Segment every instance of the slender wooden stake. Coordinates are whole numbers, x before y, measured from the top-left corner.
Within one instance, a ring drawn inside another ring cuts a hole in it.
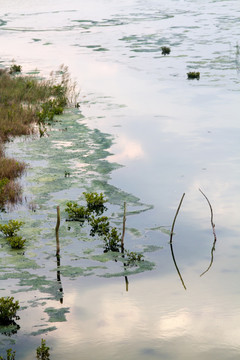
[[[55,230],[56,236],[56,255],[57,257],[60,253],[60,250],[59,235],[60,218],[60,208],[61,207],[57,206],[57,221]]]
[[[124,208],[123,223],[122,237],[121,240],[121,251],[123,254],[124,250],[124,239],[125,233],[126,217],[126,202],[124,202]]]

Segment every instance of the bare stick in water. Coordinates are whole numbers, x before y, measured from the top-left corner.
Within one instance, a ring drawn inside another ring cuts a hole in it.
[[[210,202],[206,195],[205,195],[201,189],[199,189],[199,190],[205,198],[207,201],[209,205],[211,214],[211,224],[213,232],[214,239],[213,244],[211,251],[211,259],[210,263],[208,267],[200,276],[202,276],[207,272],[208,272],[211,267],[213,263],[214,258],[213,254],[215,250],[215,246],[217,239],[215,229],[215,225],[213,221],[213,210]]]
[[[172,244],[172,240],[174,228],[176,220],[177,217],[181,206],[183,201],[183,199],[185,195],[185,193],[183,194],[178,207],[173,221],[170,235],[170,244]]]
[[[55,230],[56,236],[56,255],[57,257],[60,253],[60,249],[59,236],[60,218],[60,209],[58,205],[57,207],[57,221]]]
[[[182,196],[181,200],[178,207],[173,221],[170,236],[170,247],[173,260],[174,264],[180,279],[185,290],[186,290],[186,287],[180,272],[179,268],[178,268],[174,254],[172,242],[173,235],[174,229],[175,224],[176,220],[178,214],[183,201],[183,199],[185,195],[185,192]]]
[[[122,237],[121,240],[121,250],[123,254],[124,251],[124,239],[125,233],[126,217],[126,202],[124,202],[124,208],[123,223]]]

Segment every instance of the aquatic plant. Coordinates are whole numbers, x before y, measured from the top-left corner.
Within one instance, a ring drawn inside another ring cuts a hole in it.
[[[106,209],[106,208],[104,205],[107,201],[106,197],[105,199],[103,193],[98,194],[97,192],[93,192],[89,193],[84,192],[83,194],[87,203],[87,208],[89,212],[94,212],[98,215],[103,213]]]
[[[9,220],[8,224],[3,224],[5,225],[0,224],[0,231],[7,237],[12,237],[16,236],[17,231],[19,231],[21,227],[21,226],[25,223],[17,220]]]
[[[105,247],[104,252],[112,251],[115,252],[119,252],[119,250],[121,246],[121,234],[118,234],[116,227],[113,227],[105,237],[104,235],[103,241],[104,239]]]
[[[49,349],[51,349],[47,346],[46,345],[46,341],[42,339],[41,340],[41,346],[37,347],[36,352],[36,359],[39,360],[49,360],[50,358]]]
[[[143,256],[144,258],[144,255],[136,252],[133,252],[125,251],[125,255],[126,261],[125,265],[128,266],[137,266],[140,261],[144,261]]]
[[[14,302],[14,297],[1,297],[0,300],[0,323],[1,325],[5,325],[10,324],[14,317],[15,319],[16,317],[16,313],[19,308],[20,308],[18,300]]]
[[[23,70],[22,69],[21,65],[18,65],[15,64],[11,65],[11,66],[9,70],[10,75],[11,74],[19,73]]]
[[[15,353],[17,352],[13,351],[12,350],[11,348],[6,350],[7,357],[5,358],[2,356],[0,356],[0,360],[15,360]]]
[[[88,218],[89,214],[88,210],[84,206],[80,206],[75,202],[68,202],[67,201],[65,210],[68,214],[69,218],[69,220],[74,221],[79,221],[83,222],[84,220]]]
[[[162,48],[161,46],[162,54],[162,55],[166,56],[164,55],[169,55],[171,51],[170,47],[164,46]]]
[[[90,235],[93,236],[96,234],[100,236],[103,236],[108,234],[110,229],[110,226],[108,217],[104,216],[97,218],[93,216],[89,219],[89,223],[91,227]]]
[[[195,79],[199,80],[200,78],[200,72],[189,72],[187,73],[188,79]]]
[[[21,249],[23,248],[26,241],[26,239],[23,239],[22,236],[11,236],[13,237],[8,237],[7,239],[12,249]]]

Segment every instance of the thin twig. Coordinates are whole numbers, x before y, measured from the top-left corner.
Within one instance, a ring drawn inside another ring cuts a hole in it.
[[[178,214],[183,201],[183,199],[185,195],[185,193],[183,193],[182,197],[176,212],[172,225],[171,229],[170,238],[170,244],[172,244],[172,240],[174,228],[176,220]]]
[[[207,272],[208,272],[211,267],[213,263],[214,258],[213,257],[213,253],[215,250],[215,246],[217,239],[215,229],[215,225],[213,221],[213,210],[210,202],[206,195],[205,195],[201,189],[199,189],[199,190],[205,198],[207,201],[209,205],[211,214],[211,224],[214,238],[213,245],[211,251],[211,259],[210,263],[208,267],[200,276],[202,276]]]
[[[177,216],[181,207],[185,193],[183,194],[178,207],[173,221],[170,236],[170,247],[173,260],[174,264],[180,279],[185,290],[186,290],[186,287],[180,272],[179,268],[178,268],[174,254],[172,242],[174,228]]]

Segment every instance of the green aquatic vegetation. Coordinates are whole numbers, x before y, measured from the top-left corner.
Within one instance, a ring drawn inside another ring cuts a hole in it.
[[[10,349],[7,349],[6,352],[7,357],[5,358],[2,356],[0,356],[0,360],[15,360],[15,353],[17,352],[13,351],[12,351],[11,347]]]
[[[119,250],[121,246],[121,233],[120,235],[115,227],[113,227],[105,237],[104,235],[103,241],[104,239],[105,247],[104,252],[112,251],[115,252],[119,252]]]
[[[12,249],[21,249],[23,248],[26,241],[26,240],[21,237],[23,236],[11,236],[13,237],[8,237],[7,239],[9,243],[10,244]]]
[[[69,220],[74,221],[79,221],[83,222],[88,218],[89,214],[88,210],[83,206],[79,206],[76,202],[68,202],[67,201],[65,210],[68,214],[69,218]]]
[[[41,340],[41,346],[37,347],[36,352],[36,359],[39,360],[50,360],[50,355],[49,351],[51,349],[47,346],[46,345],[46,341],[42,339]]]
[[[83,192],[84,196],[87,203],[87,207],[89,212],[94,212],[98,215],[103,213],[106,209],[107,208],[103,205],[107,202],[107,200],[104,196],[103,193],[98,194],[97,192],[93,192],[89,193]]]
[[[199,80],[200,78],[200,72],[189,72],[187,73],[188,79],[195,79]]]
[[[48,308],[47,308],[43,311],[46,312],[49,316],[49,322],[63,322],[67,321],[65,315],[66,314],[70,312],[69,309],[70,308],[63,308],[57,309],[50,307]]]
[[[7,237],[12,237],[16,236],[16,234],[20,229],[24,223],[24,222],[16,220],[11,220],[7,223],[9,224],[3,224],[5,225],[0,224],[0,232],[1,232]]]
[[[170,47],[164,46],[162,48],[161,46],[162,54],[162,55],[166,56],[164,55],[169,55],[171,51]]]
[[[136,252],[133,252],[125,251],[126,266],[137,266],[140,261],[144,261],[143,256],[144,258],[144,255]]]
[[[21,73],[22,69],[22,67],[23,66],[14,64],[12,65],[11,66],[9,70],[9,73],[12,74]]]
[[[6,324],[10,324],[13,319],[17,317],[16,314],[18,309],[20,308],[19,303],[18,301],[14,301],[14,297],[1,297],[0,300],[0,324],[2,325]]]
[[[104,216],[97,218],[96,218],[93,216],[92,216],[89,221],[89,223],[91,227],[90,234],[91,236],[95,236],[95,234],[100,235],[98,236],[103,236],[108,234],[110,229],[110,225],[109,222],[108,217]]]

